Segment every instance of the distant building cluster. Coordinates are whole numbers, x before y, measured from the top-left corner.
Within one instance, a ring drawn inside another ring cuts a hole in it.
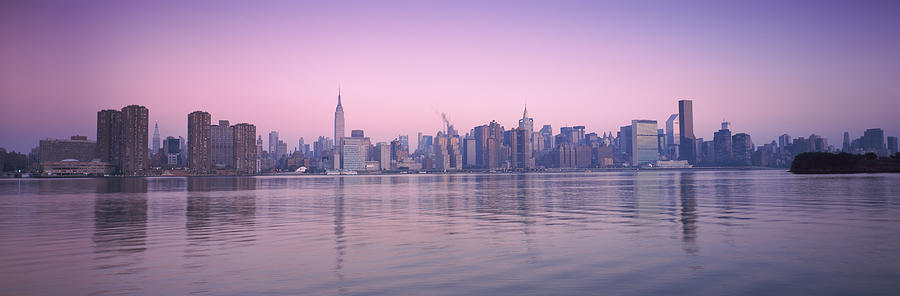
[[[410,149],[408,135],[400,135],[389,141],[373,142],[362,129],[355,129],[346,134],[345,117],[339,90],[334,116],[334,137],[320,136],[309,144],[301,137],[292,152],[277,131],[269,131],[267,146],[253,124],[244,123],[232,124],[227,120],[214,121],[207,111],[193,111],[188,116],[187,137],[176,136],[160,137],[158,124],[154,124],[153,136],[148,143],[149,110],[144,106],[130,105],[118,110],[102,110],[97,113],[97,141],[90,140],[85,136],[73,136],[69,139],[44,139],[28,156],[0,149],[0,167],[5,172],[36,172],[47,176],[100,175],[147,176],[156,175],[247,175],[282,172],[341,174],[390,171],[407,172],[575,170],[598,168],[621,168],[625,167],[664,168],[755,166],[760,167],[789,167],[795,155],[806,152],[842,152],[858,154],[872,153],[882,157],[897,154],[897,137],[885,137],[883,130],[876,128],[866,130],[859,138],[853,139],[845,132],[840,150],[830,144],[826,138],[816,135],[794,138],[785,134],[767,144],[756,146],[748,133],[734,131],[730,122],[723,122],[709,141],[696,137],[693,121],[693,101],[679,99],[676,111],[662,123],[651,119],[636,119],[612,132],[587,132],[584,125],[562,126],[555,132],[551,125],[544,125],[537,131],[526,107],[516,127],[506,128],[494,120],[461,132],[442,114],[444,125],[434,134],[417,133],[417,147]]]

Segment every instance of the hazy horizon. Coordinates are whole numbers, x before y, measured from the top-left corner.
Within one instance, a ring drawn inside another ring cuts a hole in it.
[[[839,147],[845,130],[855,139],[867,128],[881,127],[888,136],[900,136],[900,2],[757,2],[749,3],[685,2],[598,3],[584,2],[524,3],[520,2],[386,3],[352,2],[228,2],[33,1],[0,3],[0,147],[26,153],[42,139],[83,135],[96,139],[96,111],[134,104],[146,106],[150,112],[150,137],[158,121],[161,137],[186,135],[187,114],[198,109],[211,113],[213,122],[253,123],[266,143],[268,133],[276,129],[290,148],[302,137],[310,144],[319,136],[333,136],[333,114],[340,85],[348,130],[363,129],[372,142],[387,141],[406,133],[414,148],[417,132],[432,135],[442,128],[440,113],[446,113],[461,133],[495,119],[507,128],[514,127],[526,103],[536,129],[550,123],[557,134],[560,126],[585,125],[588,132],[614,132],[634,119],[654,119],[662,129],[666,118],[677,111],[677,99],[694,99],[695,136],[710,139],[723,119],[732,122],[734,132],[748,132],[758,146],[787,133],[794,137],[820,134]]]

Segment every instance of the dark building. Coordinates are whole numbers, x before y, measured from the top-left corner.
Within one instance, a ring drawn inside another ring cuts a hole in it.
[[[149,167],[149,159],[148,155],[149,145],[149,112],[146,107],[135,105],[130,105],[122,108],[122,119],[124,132],[123,145],[121,153],[121,170],[124,175],[139,175],[144,173]]]
[[[188,128],[187,151],[188,168],[195,174],[210,174],[212,169],[211,152],[211,133],[210,128],[211,117],[209,113],[201,111],[194,111],[188,115]],[[254,134],[254,152],[255,150],[255,132]]]
[[[873,152],[881,156],[883,156],[887,154],[885,143],[884,134],[883,130],[879,128],[872,128],[865,131],[863,136],[861,145],[864,152]]]
[[[233,150],[233,131],[228,120],[219,120],[217,125],[210,125],[210,157],[212,165],[218,168],[233,168],[234,155]]]
[[[752,162],[753,144],[750,135],[745,133],[739,133],[732,136],[733,152],[733,164],[741,166],[749,166],[753,164]]]
[[[896,137],[887,137],[887,142],[888,152],[892,155],[896,154],[898,151],[898,138]]]
[[[234,140],[234,155],[235,169],[238,174],[246,174],[251,175],[257,173],[256,130],[254,125],[245,123],[239,123],[232,127],[234,134],[233,136]]]
[[[97,135],[96,156],[100,161],[109,163],[115,167],[116,173],[121,173],[121,160],[122,148],[124,144],[124,130],[122,118],[122,112],[119,110],[100,110],[97,115]]]
[[[515,139],[514,144],[516,153],[514,155],[516,165],[513,168],[526,169],[534,169],[535,165],[532,155],[533,149],[532,150],[531,136],[532,132],[526,129],[518,128],[514,129]]]
[[[679,158],[682,160],[687,160],[689,164],[695,164],[697,159],[694,130],[693,127],[693,121],[692,100],[678,100],[679,116],[679,133],[680,137],[679,146]]]
[[[593,155],[593,150],[591,145],[585,143],[574,146],[574,167],[581,168],[587,168],[592,167]]]
[[[730,165],[732,162],[733,151],[733,147],[731,131],[728,129],[721,129],[714,133],[714,153],[715,163],[719,165]]]
[[[41,140],[39,145],[41,162],[54,162],[69,159],[74,159],[83,162],[92,161],[95,157],[97,147],[97,143],[93,141],[88,141],[86,137],[82,136],[73,136],[68,140],[49,139]]]
[[[351,137],[356,137],[361,138],[365,137],[364,134],[364,130],[351,130]]]

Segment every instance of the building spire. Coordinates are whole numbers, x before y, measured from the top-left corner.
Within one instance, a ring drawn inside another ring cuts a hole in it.
[[[527,108],[527,104],[526,102],[523,114],[523,119],[527,119],[528,117]]]
[[[338,106],[341,106],[341,96],[340,91],[340,87],[339,85],[338,101]]]

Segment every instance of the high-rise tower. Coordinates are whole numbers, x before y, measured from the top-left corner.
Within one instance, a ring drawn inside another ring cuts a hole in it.
[[[678,107],[679,111],[678,115],[680,140],[679,141],[679,158],[682,160],[687,160],[691,165],[696,164],[697,157],[696,154],[696,141],[693,129],[693,121],[692,100],[678,100]]]
[[[334,116],[334,144],[336,155],[342,151],[343,139],[345,134],[344,130],[345,126],[344,114],[343,109],[341,103],[341,99],[340,90],[339,88],[338,98],[338,102]],[[337,165],[341,162],[336,162]]]
[[[160,137],[158,127],[158,123],[155,123],[154,128],[154,132],[153,134],[151,146],[152,150],[151,149],[150,154],[155,154],[159,152],[160,146]]]

